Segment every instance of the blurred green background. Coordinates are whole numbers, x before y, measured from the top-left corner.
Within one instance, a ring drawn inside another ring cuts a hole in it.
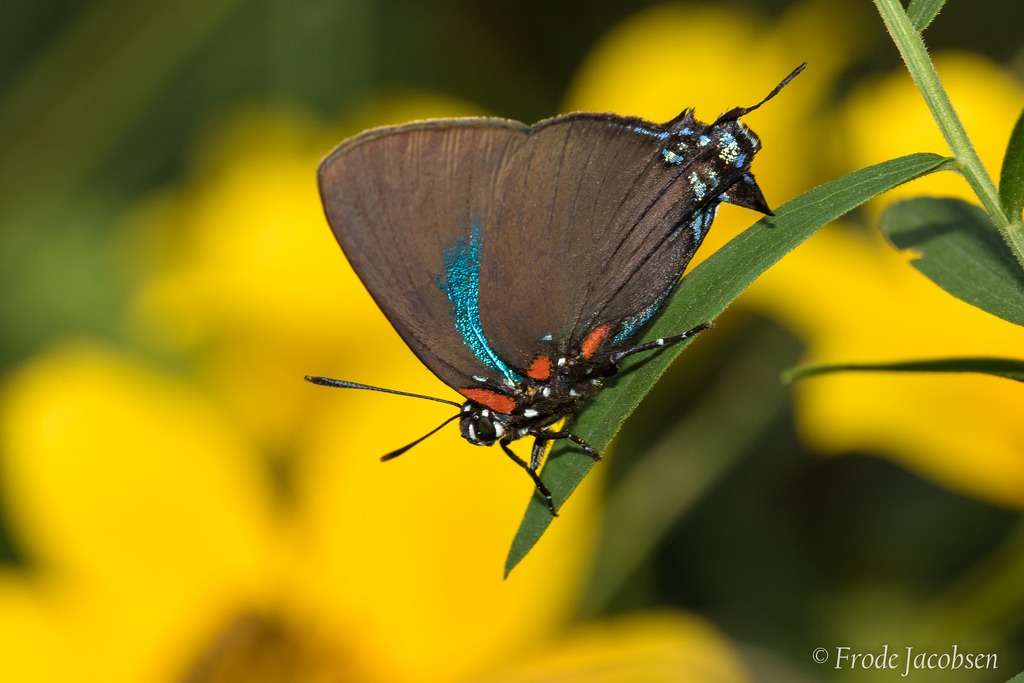
[[[36,2],[6,0],[0,7],[0,371],[9,376],[41,350],[65,339],[90,337],[122,349],[138,343],[125,332],[124,316],[152,264],[132,259],[125,224],[141,201],[169,188],[187,186],[210,133],[230,125],[238,111],[256,106],[286,110],[338,130],[375,103],[392,96],[441,95],[470,103],[479,111],[529,122],[560,113],[574,77],[595,44],[621,22],[658,3],[613,1],[489,3],[464,0],[260,0]],[[933,643],[945,652],[954,641],[999,654],[999,670],[915,679],[1004,681],[1024,666],[1024,572],[1019,509],[939,485],[878,452],[854,451],[825,459],[798,434],[791,391],[777,382],[778,373],[798,363],[808,344],[800,332],[757,310],[736,309],[716,329],[715,340],[689,350],[622,431],[614,456],[604,463],[606,502],[570,624],[656,609],[694,612],[715,626],[739,651],[750,680],[892,680],[896,672],[834,670],[810,663],[812,649],[840,645],[837,633],[871,633],[860,642],[875,650]],[[996,0],[951,0],[925,36],[934,53],[953,48],[985,56],[1024,81],[1024,5]],[[630,526],[628,509],[646,494],[644,468],[663,452],[690,457],[684,479],[694,484],[657,531]],[[858,56],[844,64],[825,97],[837,103],[858,83],[899,69],[899,59],[868,2],[836,2],[875,24]],[[0,534],[0,560],[9,574],[45,570],[6,521]],[[736,75],[717,68],[715,54],[692,54],[683,40],[675,47],[694,66],[687,79],[728,81]],[[786,14],[792,3],[770,0],[755,6],[767,24]],[[965,625],[927,636],[913,629],[946,621]],[[353,379],[378,383],[371,368]],[[381,453],[395,445],[382,437]]]

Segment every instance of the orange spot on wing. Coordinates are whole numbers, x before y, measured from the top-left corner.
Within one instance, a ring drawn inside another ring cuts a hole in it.
[[[607,324],[594,330],[583,342],[581,346],[581,351],[583,358],[590,359],[610,333],[611,325]]]
[[[538,380],[545,380],[550,377],[552,366],[550,359],[546,356],[542,356],[535,358],[526,372],[529,377]]]
[[[516,406],[515,400],[508,396],[486,389],[468,388],[458,390],[462,395],[499,413],[507,414],[512,412]]]

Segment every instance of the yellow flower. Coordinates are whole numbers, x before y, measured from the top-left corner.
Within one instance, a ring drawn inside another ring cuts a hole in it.
[[[660,613],[642,613],[585,624],[570,631],[566,636],[550,646],[542,649],[532,661],[518,662],[498,673],[473,679],[473,683],[508,683],[528,681],[586,681],[590,683],[679,682],[724,683],[745,681],[747,677],[736,663],[735,654],[723,642],[715,630],[702,620],[686,614],[664,612]]]
[[[896,252],[875,232],[863,237],[834,226],[817,235],[761,278],[742,301],[774,313],[805,334],[810,345],[807,363],[872,362],[959,356],[1022,357],[1024,330],[947,295],[908,264],[908,256]],[[1024,507],[1024,462],[1021,458],[1024,430],[1019,415],[1022,388],[1016,382],[976,375],[846,373],[802,382],[797,385],[798,417],[804,435],[816,448],[832,453],[866,450],[886,453],[921,474],[954,489],[1006,506]],[[901,72],[856,91],[845,109],[843,137],[850,141],[850,166],[861,166],[917,151],[949,152],[908,74]],[[997,171],[1016,114],[1024,107],[1024,90],[1011,77],[980,57],[962,54],[936,55],[936,67],[981,157],[991,171]],[[911,183],[876,201],[880,204],[923,193],[956,196],[978,203],[961,177],[943,172]]]
[[[826,179],[818,175],[831,164],[849,171],[905,154],[924,151],[949,152],[906,70],[856,89],[839,114],[828,118],[820,101],[829,92],[838,71],[862,43],[867,32],[882,30],[879,18],[869,14],[836,15],[857,10],[823,1],[796,5],[774,26],[766,26],[757,16],[711,6],[664,6],[644,12],[615,30],[583,67],[569,98],[569,108],[608,109],[665,121],[685,106],[697,106],[697,117],[707,121],[731,106],[754,103],[796,64],[806,59],[809,68],[772,101],[745,119],[764,143],[752,168],[772,207]],[[758,280],[739,302],[781,319],[808,340],[807,363],[866,362],[965,355],[1021,356],[1022,330],[952,298],[918,273],[875,232],[866,237],[832,226],[796,250]],[[866,451],[889,455],[917,472],[954,489],[1004,505],[1024,506],[1024,464],[1019,455],[1024,436],[1018,415],[1020,385],[1005,380],[978,376],[851,373],[803,381],[796,386],[797,420],[808,443],[826,453]],[[937,55],[936,66],[989,172],[996,175],[1011,128],[1024,103],[1021,87],[1009,74],[981,57],[968,54]],[[874,203],[875,208],[896,198],[931,193],[972,198],[965,181],[950,172],[912,182]],[[749,212],[724,206],[697,259],[707,255],[757,218]]]
[[[36,356],[6,382],[0,395],[0,447],[5,456],[3,484],[15,534],[33,562],[27,569],[7,569],[0,580],[0,679],[26,681],[276,681],[450,681],[539,659],[540,672],[575,603],[593,533],[600,471],[581,486],[545,538],[507,580],[502,579],[503,561],[533,485],[499,450],[471,447],[450,427],[395,461],[381,465],[378,456],[419,436],[451,413],[440,405],[366,392],[329,390],[302,382],[305,373],[323,373],[444,397],[451,393],[406,350],[349,269],[326,227],[315,192],[316,157],[331,147],[310,123],[281,115],[240,121],[220,152],[206,158],[195,186],[160,198],[136,215],[129,257],[157,269],[140,290],[128,327],[149,351],[135,354],[74,340]],[[654,618],[620,626],[625,643],[648,643],[652,653],[667,651],[728,681],[742,680],[733,656],[715,633],[684,618]],[[636,650],[610,654],[606,637],[574,642],[585,661],[634,661]],[[701,656],[692,649],[711,645],[713,656]]]
[[[810,347],[804,363],[874,362],[959,356],[1022,356],[1024,331],[947,295],[914,269],[877,235],[859,236],[835,227],[815,236],[765,275],[744,295],[743,303],[774,314],[805,336]],[[878,452],[891,456],[918,473],[948,487],[1002,505],[1024,507],[1024,462],[1019,455],[1024,433],[1019,417],[1021,387],[1013,381],[976,375],[885,373],[845,373],[800,381],[796,386],[797,417],[801,432],[811,445],[825,453]]]
[[[2,609],[0,677],[9,680],[159,680],[184,661],[240,605],[262,606],[257,598],[265,593],[274,558],[272,510],[249,443],[229,427],[207,400],[180,384],[86,344],[73,344],[30,361],[4,388],[2,424],[6,492],[15,528],[34,563],[31,574],[6,572],[2,605],[18,604],[19,612]],[[22,632],[25,622],[36,626],[35,632]]]
[[[838,137],[843,142],[849,171],[903,155],[919,152],[932,152],[947,156],[951,154],[921,95],[904,68],[895,73],[866,82],[854,91],[843,107]],[[982,56],[965,52],[947,52],[934,55],[933,61],[949,97],[989,175],[998,183],[1002,159],[1016,119],[1024,105],[1024,87],[1008,72]],[[964,178],[954,172],[943,172],[930,175],[899,187],[874,202],[875,216],[885,204],[915,196],[949,196],[979,203]]]

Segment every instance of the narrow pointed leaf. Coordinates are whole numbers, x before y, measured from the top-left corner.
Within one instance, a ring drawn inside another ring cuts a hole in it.
[[[1002,377],[1024,382],[1024,360],[1004,358],[968,357],[964,358],[933,359],[882,363],[857,363],[833,364],[796,368],[783,373],[782,380],[787,383],[813,376],[839,372],[860,371],[911,372],[972,373],[979,373]]]
[[[1024,111],[1022,111],[1011,134],[1001,169],[999,190],[1001,203],[1011,222],[1021,223],[1024,209]]]
[[[713,319],[764,271],[822,227],[875,196],[912,179],[940,169],[949,160],[936,154],[914,154],[862,169],[807,192],[778,208],[775,216],[767,216],[743,232],[684,277],[671,301],[643,339],[649,340],[678,333]],[[636,407],[653,384],[688,342],[683,342],[641,359],[632,358],[614,385],[591,401],[577,417],[571,429],[600,451],[604,451],[621,424]],[[542,479],[552,492],[556,506],[561,506],[595,463],[574,444],[568,446],[560,443],[553,447],[543,470]],[[506,576],[538,541],[552,520],[550,512],[537,495],[530,501],[506,561]]]
[[[907,10],[908,16],[915,30],[919,32],[923,31],[935,18],[943,6],[945,0],[911,0],[910,4]]]
[[[957,199],[916,198],[892,205],[881,215],[880,228],[895,247],[921,255],[911,261],[911,265],[948,293],[970,304],[1017,325],[1024,325],[1024,272],[983,209]]]

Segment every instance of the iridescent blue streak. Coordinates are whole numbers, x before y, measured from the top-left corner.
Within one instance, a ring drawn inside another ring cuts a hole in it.
[[[474,216],[465,235],[446,248],[444,254],[445,272],[434,277],[436,282],[452,303],[455,324],[466,344],[485,365],[500,372],[511,382],[521,381],[521,377],[511,369],[498,357],[490,346],[481,327],[479,307],[479,286],[480,258],[482,243],[480,237],[481,228],[479,218]]]
[[[635,127],[633,131],[653,137],[657,139],[662,140],[669,136],[669,132],[667,131],[658,132],[656,133],[641,127]]]
[[[619,343],[629,338],[653,316],[661,307],[674,287],[667,290],[659,297],[657,301],[648,307],[632,319],[623,322],[623,326],[619,333],[613,338],[613,344]]]
[[[716,216],[718,211],[720,200],[713,202],[695,215],[691,221],[690,227],[694,234],[695,240],[699,244],[708,229]]]
[[[639,126],[631,127],[631,131],[652,137],[661,140],[663,140],[669,136],[670,132],[666,131],[660,132],[656,132]],[[609,127],[619,127],[621,124],[614,122],[608,122]]]

